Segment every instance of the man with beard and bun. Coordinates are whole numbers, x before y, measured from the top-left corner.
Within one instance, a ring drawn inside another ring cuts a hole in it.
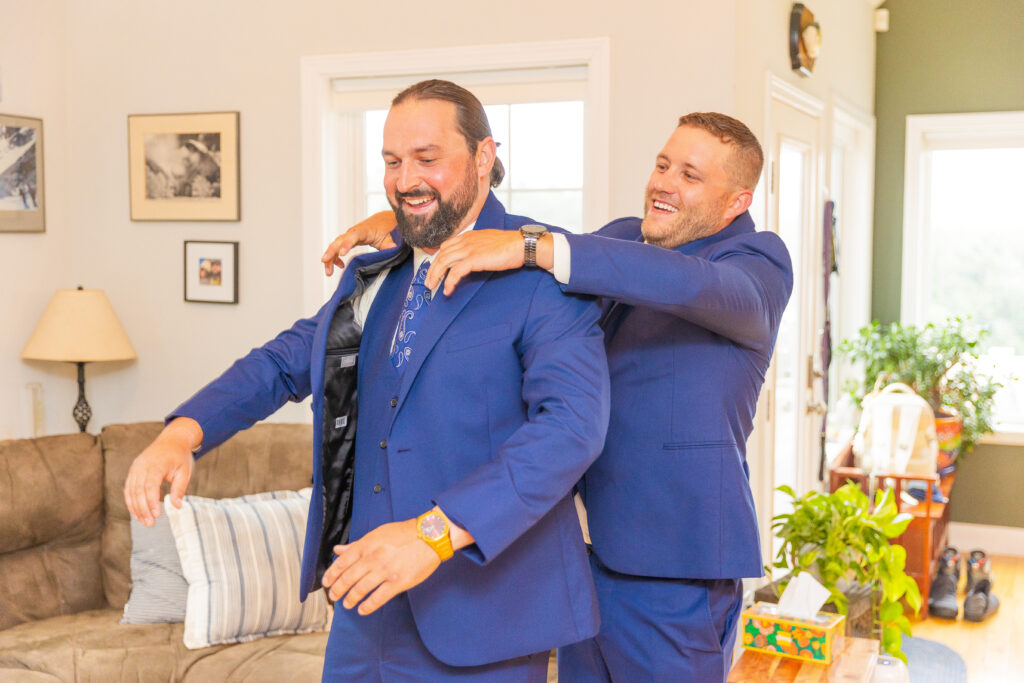
[[[618,219],[591,235],[549,235],[538,239],[536,263],[553,274],[565,291],[601,296],[612,391],[610,424],[603,453],[580,482],[592,544],[591,562],[601,610],[602,626],[597,637],[559,650],[559,674],[562,681],[723,681],[728,675],[742,597],[741,577],[762,576],[763,568],[745,448],[781,318],[792,289],[792,265],[783,241],[772,232],[757,232],[748,211],[764,160],[760,144],[745,124],[719,113],[694,113],[683,117],[658,156],[646,188],[644,218]],[[445,243],[426,277],[430,287],[444,280],[444,294],[455,294],[479,272],[522,268],[522,237],[496,231],[476,231]],[[377,241],[395,222],[389,214],[378,215],[338,238],[323,257],[328,267],[354,244]]]
[[[504,175],[482,106],[472,94],[451,82],[433,80],[415,84],[395,97],[384,127],[385,188],[401,224],[396,247],[354,258],[331,299],[320,311],[249,354],[172,413],[163,434],[133,462],[124,491],[129,510],[147,526],[159,512],[157,495],[161,479],[172,480],[172,503],[185,492],[195,447],[201,454],[285,403],[313,393],[314,478],[302,571],[302,595],[322,585],[337,603],[325,657],[323,680],[366,681],[425,680],[544,681],[549,649],[590,638],[598,631],[596,595],[570,490],[601,450],[608,418],[608,376],[597,302],[586,296],[568,296],[539,268],[468,276],[455,295],[439,297],[423,284],[431,260],[452,236],[478,227],[519,234],[527,219],[507,214],[490,190]],[[531,240],[544,230],[534,225]]]

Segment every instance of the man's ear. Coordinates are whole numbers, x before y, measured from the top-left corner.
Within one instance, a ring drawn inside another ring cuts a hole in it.
[[[491,170],[494,164],[496,157],[496,145],[492,137],[487,137],[479,142],[475,158],[477,169],[478,177],[489,182]]]
[[[738,216],[748,210],[752,203],[753,194],[751,190],[744,189],[733,193],[730,197],[723,217],[724,225],[728,225]]]

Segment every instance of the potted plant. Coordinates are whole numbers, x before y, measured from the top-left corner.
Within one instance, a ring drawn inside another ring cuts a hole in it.
[[[978,347],[989,331],[983,329],[975,330],[962,318],[950,318],[941,324],[930,323],[922,327],[897,323],[883,326],[876,321],[859,331],[858,336],[840,343],[839,350],[853,361],[864,361],[864,373],[862,383],[853,382],[846,387],[858,402],[879,383],[901,382],[910,386],[929,403],[936,416],[936,429],[940,446],[940,468],[947,466],[952,470],[952,461],[960,454],[969,453],[983,435],[993,431],[993,399],[1001,384],[977,371]]]
[[[902,635],[911,633],[910,622],[904,614],[902,599],[916,614],[921,605],[921,596],[916,581],[905,573],[906,551],[902,546],[891,544],[889,540],[901,535],[911,521],[911,514],[899,513],[891,489],[878,490],[873,507],[867,495],[854,483],[848,483],[831,494],[812,492],[799,498],[789,486],[783,486],[778,489],[792,498],[793,511],[773,517],[773,531],[783,541],[773,566],[776,570],[788,570],[789,576],[780,583],[782,588],[800,572],[809,571],[831,594],[825,604],[833,604],[839,614],[848,614],[848,594],[857,585],[870,589],[873,636],[880,638],[883,651],[906,661],[902,648]]]

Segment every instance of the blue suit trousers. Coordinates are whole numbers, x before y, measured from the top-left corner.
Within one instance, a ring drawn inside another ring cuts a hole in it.
[[[605,681],[620,683],[705,683],[724,682],[728,676],[742,603],[742,582],[737,579],[690,580],[635,576],[610,570],[592,553],[591,562],[602,619],[600,631],[596,637],[559,649],[559,683],[595,683]]]

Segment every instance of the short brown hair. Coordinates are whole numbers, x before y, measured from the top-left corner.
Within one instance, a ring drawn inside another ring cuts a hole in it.
[[[459,131],[465,139],[471,154],[475,154],[481,141],[488,137],[492,137],[490,126],[482,105],[478,98],[468,90],[452,82],[438,79],[430,79],[413,84],[396,95],[391,104],[395,106],[410,98],[422,100],[434,99],[453,103],[457,111],[457,123]],[[501,161],[495,157],[490,176],[490,187],[497,187],[502,182],[505,172]]]
[[[733,148],[726,163],[726,171],[733,182],[741,188],[753,191],[756,187],[760,177],[764,161],[763,150],[757,138],[747,126],[735,118],[716,112],[695,112],[679,117],[678,126],[691,126],[708,132]]]

